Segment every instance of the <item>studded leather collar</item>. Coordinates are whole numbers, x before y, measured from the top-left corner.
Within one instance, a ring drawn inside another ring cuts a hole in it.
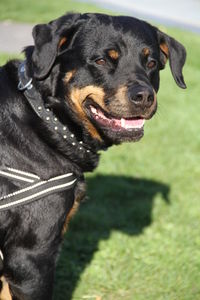
[[[71,144],[72,147],[74,147],[75,152],[79,152],[80,156],[86,159],[93,151],[86,145],[81,140],[77,140],[76,136],[72,133],[66,125],[62,124],[58,118],[51,109],[45,108],[43,99],[40,94],[35,88],[32,82],[32,78],[28,77],[26,73],[26,61],[23,61],[19,66],[18,71],[19,81],[18,88],[25,96],[33,110],[39,118],[41,118],[44,122],[48,124],[48,127],[62,137],[62,139]],[[92,153],[95,154],[97,153]]]

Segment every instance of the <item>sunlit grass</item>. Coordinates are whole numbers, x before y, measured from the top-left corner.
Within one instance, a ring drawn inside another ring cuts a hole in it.
[[[0,0],[0,20],[12,20],[20,22],[36,23],[47,22],[60,16],[68,12],[98,12],[96,11],[106,12],[106,10],[98,8],[96,5],[87,3],[88,2],[82,2],[70,0],[60,0],[56,1],[46,0],[36,0],[32,1],[22,0]]]

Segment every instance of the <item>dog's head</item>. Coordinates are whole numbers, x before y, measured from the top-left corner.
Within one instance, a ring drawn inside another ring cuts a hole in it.
[[[43,82],[45,97],[52,96],[66,114],[66,123],[69,118],[78,125],[80,131],[101,142],[111,144],[126,141],[137,141],[143,136],[143,128],[145,120],[150,119],[156,111],[157,105],[156,94],[159,87],[159,71],[163,69],[168,59],[172,74],[178,86],[182,88],[186,88],[181,70],[185,62],[186,53],[184,47],[176,40],[145,22],[131,17],[117,16],[111,16],[100,14],[68,14],[48,24],[36,25],[33,30],[33,35],[35,44],[32,53],[31,61],[32,65],[31,72],[34,79],[38,82]]]

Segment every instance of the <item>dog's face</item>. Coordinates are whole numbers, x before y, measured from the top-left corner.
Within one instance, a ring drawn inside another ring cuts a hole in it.
[[[126,141],[138,141],[143,135],[144,120],[150,119],[156,111],[157,105],[156,94],[159,87],[159,71],[164,68],[168,58],[169,60],[172,74],[176,82],[180,87],[185,88],[182,70],[186,56],[184,47],[177,41],[145,22],[129,17],[119,17],[96,14],[70,14],[62,17],[46,25],[37,25],[33,31],[35,46],[32,57],[32,71],[35,79],[48,81],[50,93],[57,98],[76,123],[93,138],[102,141],[107,141],[111,144]]]

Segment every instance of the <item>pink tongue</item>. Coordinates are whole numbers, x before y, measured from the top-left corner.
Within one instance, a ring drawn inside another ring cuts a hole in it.
[[[110,123],[115,124],[115,126],[116,126],[127,129],[130,128],[142,128],[145,122],[145,120],[141,118],[135,119],[126,119],[122,118],[120,119],[110,118],[110,119],[105,116],[101,110],[97,110],[97,109],[91,106],[91,110],[95,115],[96,117],[102,119],[100,120],[105,120]]]
[[[141,128],[144,124],[144,122],[145,120],[141,118],[135,119],[126,119],[122,118],[119,120],[115,119],[115,124],[124,128]]]

